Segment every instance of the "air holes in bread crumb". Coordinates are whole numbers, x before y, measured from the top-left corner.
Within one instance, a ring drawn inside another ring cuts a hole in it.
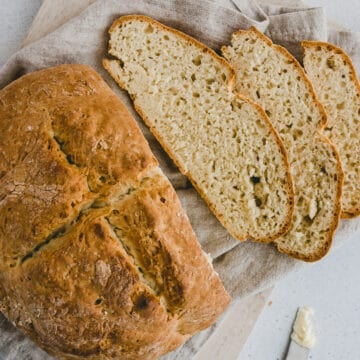
[[[199,66],[201,65],[202,56],[200,55],[199,55],[192,60],[192,61],[194,65]]]
[[[331,69],[335,69],[335,63],[334,58],[335,57],[331,56],[327,59],[326,63],[327,67]]]
[[[261,207],[262,203],[262,200],[259,198],[255,196],[254,199],[255,199],[255,203],[257,207]]]
[[[303,132],[300,130],[298,129],[294,131],[293,135],[293,139],[296,140],[303,135]]]
[[[148,34],[148,33],[152,33],[154,31],[153,27],[149,24],[145,29],[144,32]]]
[[[338,103],[336,106],[337,109],[340,110],[344,109],[345,105],[345,102],[341,102],[343,103]]]

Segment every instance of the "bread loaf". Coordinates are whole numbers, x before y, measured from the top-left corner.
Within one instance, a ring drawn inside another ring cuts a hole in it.
[[[135,108],[184,175],[187,175],[217,217],[232,235],[239,240],[250,239],[269,242],[288,230],[293,209],[293,190],[287,157],[280,139],[262,109],[250,100],[233,92],[234,71],[225,61],[208,48],[186,35],[163,25],[148,17],[132,15],[119,18],[110,28],[109,57],[103,61],[104,66],[120,86],[128,91],[134,102]]]
[[[342,217],[349,218],[360,215],[360,123],[360,84],[354,67],[348,55],[341,49],[331,44],[319,42],[305,41],[302,44],[304,52],[303,59],[305,70],[310,79],[321,102],[324,106],[328,116],[328,121],[324,131],[327,136],[331,139],[338,148],[344,171],[344,181],[342,197]]]
[[[122,359],[126,360],[155,359],[180,345],[194,333],[210,325],[223,312],[230,300],[219,278],[201,249],[173,188],[161,171],[144,137],[124,106],[92,69],[83,65],[64,65],[26,75],[0,91],[0,249],[0,308],[8,319],[50,353],[61,359]]]
[[[318,260],[328,252],[334,232],[337,227],[341,208],[340,201],[343,176],[339,156],[335,147],[323,134],[321,130],[326,123],[326,115],[323,108],[317,99],[312,86],[300,65],[293,56],[280,46],[272,44],[271,40],[254,28],[247,31],[238,31],[232,35],[232,45],[222,49],[224,56],[236,70],[236,89],[259,103],[265,110],[281,137],[288,152],[295,186],[295,210],[290,231],[275,241],[279,250],[293,257],[308,261]]]

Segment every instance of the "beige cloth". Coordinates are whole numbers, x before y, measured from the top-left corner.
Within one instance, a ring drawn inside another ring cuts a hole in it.
[[[360,70],[360,34],[328,27],[326,16],[322,8],[309,8],[294,0],[265,0],[257,2],[249,0],[220,0],[216,1],[196,0],[133,0],[129,1],[113,0],[98,0],[81,14],[51,34],[16,53],[0,70],[0,88],[26,72],[63,63],[87,63],[95,68],[124,102],[138,121],[155,154],[159,160],[162,168],[174,185],[204,250],[214,258],[214,267],[220,275],[227,289],[234,298],[243,297],[267,287],[297,267],[306,266],[301,262],[291,259],[277,252],[273,246],[248,242],[240,243],[232,238],[220,224],[186,179],[178,171],[134,111],[127,95],[119,89],[101,65],[101,60],[106,54],[107,40],[106,31],[114,19],[121,15],[134,13],[149,15],[166,24],[188,33],[216,50],[222,45],[229,43],[231,33],[241,28],[247,28],[253,25],[266,32],[274,41],[287,47],[295,56],[299,56],[299,41],[306,39],[327,40],[344,48],[352,58],[356,67]],[[3,357],[8,360],[13,359],[45,359],[49,357],[29,345],[5,320],[0,318],[0,347],[6,341],[8,345],[3,348]],[[216,325],[194,337],[182,348],[166,357],[166,359],[190,359],[215,329]],[[342,221],[336,236],[335,244],[350,237],[360,235],[360,220]]]

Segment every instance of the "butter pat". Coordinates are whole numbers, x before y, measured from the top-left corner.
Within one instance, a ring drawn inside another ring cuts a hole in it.
[[[315,345],[316,339],[314,332],[314,329],[312,320],[312,316],[314,312],[312,308],[306,307],[302,307],[298,309],[298,310],[295,322],[293,326],[293,331],[290,338],[300,345],[307,348],[311,348]]]

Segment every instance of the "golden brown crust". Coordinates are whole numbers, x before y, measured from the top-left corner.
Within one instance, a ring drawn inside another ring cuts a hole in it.
[[[50,70],[27,75],[9,85],[1,91],[0,103],[1,133],[0,145],[3,152],[0,162],[2,207],[0,211],[0,226],[9,238],[2,251],[3,261],[15,266],[33,248],[40,243],[55,229],[74,218],[79,211],[93,201],[98,188],[108,186],[115,188],[134,180],[139,179],[158,163],[146,143],[142,141],[143,135],[124,107],[112,107],[113,102],[118,103],[117,97],[111,93],[98,75],[86,66],[74,66],[72,72],[69,67],[60,66]],[[13,218],[21,219],[21,226],[14,227]],[[79,139],[83,140],[79,148]],[[40,169],[36,164],[43,164]],[[90,101],[84,103],[84,98]],[[102,92],[107,96],[101,97]],[[82,73],[86,79],[81,78]]]
[[[203,253],[173,188],[158,168],[158,164],[139,128],[124,106],[101,79],[90,67],[82,65],[64,65],[26,75],[0,91],[0,167],[2,195],[0,205],[1,225],[0,246],[0,308],[9,319],[51,354],[63,359],[97,359],[152,360],[179,346],[192,334],[208,326],[223,312],[230,300],[219,279]]]
[[[322,104],[318,99],[313,86],[306,74],[304,69],[300,64],[284,47],[274,44],[271,40],[255,27],[252,27],[248,30],[240,30],[232,34],[232,39],[241,34],[248,34],[252,32],[269,46],[275,49],[285,56],[290,61],[294,64],[307,86],[308,90],[319,109],[322,116],[322,121],[317,124],[317,136],[324,142],[331,146],[333,156],[336,160],[337,167],[336,198],[335,205],[333,211],[333,219],[329,229],[327,239],[317,253],[308,254],[297,251],[293,251],[283,247],[281,243],[275,240],[275,245],[280,252],[297,259],[309,262],[317,261],[327,254],[331,246],[332,240],[339,223],[341,211],[341,198],[344,176],[338,151],[335,145],[321,132],[326,125],[327,121],[327,114]],[[221,50],[225,57],[228,51],[227,46],[223,46]]]
[[[225,59],[214,52],[214,51],[192,37],[165,25],[149,17],[140,15],[123,16],[115,20],[108,31],[110,35],[120,25],[125,22],[133,20],[140,20],[151,24],[156,27],[170,32],[184,39],[188,42],[193,44],[203,51],[208,53],[215,59],[228,69],[231,74],[228,79],[228,86],[229,92],[234,94],[234,96],[253,105],[260,113],[280,148],[286,163],[287,168],[288,196],[288,205],[289,209],[287,217],[278,233],[272,235],[265,238],[257,238],[250,234],[238,234],[230,231],[232,236],[240,241],[244,241],[248,239],[259,242],[269,243],[280,236],[285,234],[289,230],[294,209],[294,188],[287,153],[281,140],[278,134],[274,128],[268,117],[261,107],[250,99],[243,95],[234,93],[235,86],[235,71]],[[144,111],[137,104],[133,98],[135,109],[163,148],[179,169],[182,174],[188,177],[194,187],[220,222],[223,224],[222,215],[217,212],[214,206],[208,198],[201,187],[196,182],[192,176],[192,174],[185,170],[176,158],[176,155],[172,149],[166,145],[165,141],[151,124],[151,122]],[[122,89],[127,90],[125,85],[112,69],[111,62],[117,62],[117,60],[103,58],[103,66],[110,74],[117,83]]]
[[[340,55],[349,68],[350,74],[352,80],[356,86],[359,94],[360,94],[360,82],[357,75],[356,70],[354,66],[350,57],[340,48],[331,43],[316,41],[302,41],[301,44],[304,53],[306,48],[313,48],[318,46],[327,48],[328,50],[333,51]],[[343,208],[340,216],[344,219],[348,219],[356,217],[360,215],[360,204],[354,207],[345,209]]]

